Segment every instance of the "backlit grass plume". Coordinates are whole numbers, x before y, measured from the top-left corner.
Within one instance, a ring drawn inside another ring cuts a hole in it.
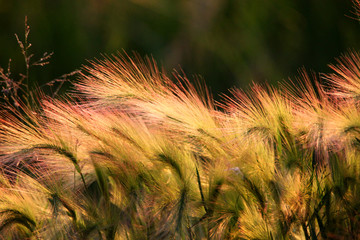
[[[187,78],[174,73],[175,81],[158,68],[150,57],[142,61],[139,57],[115,56],[92,62],[90,66],[84,68],[73,92],[62,100],[43,97],[37,110],[25,106],[1,112],[0,121],[0,189],[0,239],[260,239],[356,239],[360,237],[360,191],[358,187],[360,183],[360,114],[357,103],[359,88],[357,71],[360,63],[356,53],[349,53],[333,68],[336,72],[323,77],[327,82],[324,87],[317,79],[313,80],[303,71],[296,84],[287,84],[278,89],[256,85],[247,93],[235,89],[222,103],[215,103],[204,87],[195,88]]]

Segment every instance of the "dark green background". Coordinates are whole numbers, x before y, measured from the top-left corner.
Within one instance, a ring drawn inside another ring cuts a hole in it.
[[[168,70],[180,67],[190,76],[200,74],[214,93],[224,92],[232,86],[245,87],[252,81],[273,83],[295,76],[301,66],[319,72],[329,72],[327,64],[335,62],[334,58],[350,49],[360,49],[360,25],[354,18],[352,2],[348,0],[193,0],[32,0],[0,0],[0,65],[6,67],[8,58],[13,58],[12,69],[14,74],[23,71],[23,61],[13,33],[18,33],[23,39],[24,15],[28,16],[28,22],[31,28],[30,41],[33,45],[31,49],[37,59],[45,51],[54,52],[50,65],[40,69],[34,68],[31,73],[31,81],[37,81],[41,84],[81,67],[88,60],[101,57],[102,53],[109,54],[124,50],[128,52],[135,51],[143,55],[153,55],[155,59]]]

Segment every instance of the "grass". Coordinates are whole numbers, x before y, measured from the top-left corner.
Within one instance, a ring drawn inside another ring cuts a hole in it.
[[[196,88],[186,77],[174,72],[175,80],[159,69],[153,59],[117,55],[94,61],[84,67],[72,92],[65,97],[56,99],[39,94],[37,107],[30,106],[27,101],[16,101],[15,106],[12,99],[19,98],[15,89],[5,108],[0,113],[0,239],[358,239],[360,235],[360,154],[360,116],[359,107],[360,79],[360,58],[358,53],[350,52],[339,58],[337,65],[330,65],[334,72],[314,78],[303,71],[295,83],[284,84],[277,89],[269,86],[254,85],[247,93],[236,89],[220,103],[214,102],[204,86]]]

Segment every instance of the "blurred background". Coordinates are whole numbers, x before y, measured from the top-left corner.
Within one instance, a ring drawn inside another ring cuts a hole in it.
[[[20,38],[24,39],[24,19],[26,15],[31,29],[29,40],[33,45],[30,50],[35,54],[35,58],[40,58],[43,52],[54,52],[50,64],[42,68],[34,67],[30,73],[31,81],[38,81],[40,85],[60,76],[78,69],[90,59],[101,58],[101,54],[111,54],[124,50],[128,52],[135,51],[143,55],[152,55],[160,65],[169,71],[180,66],[189,77],[196,75],[201,75],[215,96],[234,86],[244,88],[252,82],[268,82],[272,84],[297,75],[297,70],[303,66],[317,72],[329,72],[327,64],[335,62],[334,58],[350,49],[360,50],[360,26],[355,17],[351,0],[189,0],[11,0],[0,0],[0,66],[7,68],[8,59],[12,57],[12,72],[15,74],[23,71],[24,67],[22,55],[14,35],[18,34]]]

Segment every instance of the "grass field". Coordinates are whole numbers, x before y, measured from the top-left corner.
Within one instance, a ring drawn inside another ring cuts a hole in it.
[[[338,58],[337,64],[331,65],[332,73],[317,75],[301,71],[298,78],[277,88],[254,84],[247,93],[233,88],[231,96],[223,96],[223,101],[215,103],[204,85],[194,84],[179,72],[168,74],[159,69],[153,59],[125,55],[116,55],[92,62],[79,73],[73,91],[63,98],[52,98],[42,94],[26,95],[29,101],[22,101],[14,88],[9,88],[8,97],[0,113],[0,239],[360,239],[360,55],[355,52],[349,52]]]

